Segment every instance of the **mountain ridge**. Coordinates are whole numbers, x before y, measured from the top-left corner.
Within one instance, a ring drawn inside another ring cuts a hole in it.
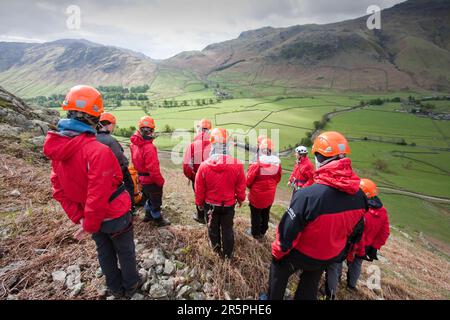
[[[299,89],[322,89],[342,91],[374,92],[423,90],[450,91],[450,2],[442,0],[410,0],[381,11],[382,30],[368,30],[366,25],[367,15],[349,20],[327,24],[311,24],[277,28],[269,26],[241,32],[237,38],[209,45],[200,51],[185,51],[164,60],[154,60],[143,54],[126,49],[102,45],[81,39],[64,39],[42,44],[10,43],[0,42],[0,50],[4,53],[0,59],[0,83],[17,94],[28,96],[63,92],[72,85],[80,82],[96,85],[136,85],[153,83],[162,68],[192,72],[200,81],[230,83],[238,86],[275,85]]]

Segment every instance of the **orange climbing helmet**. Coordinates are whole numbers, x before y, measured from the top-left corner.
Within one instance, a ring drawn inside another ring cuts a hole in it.
[[[372,198],[378,195],[379,193],[379,192],[376,185],[372,180],[368,179],[361,179],[360,184],[360,186],[361,190],[365,193],[368,198]]]
[[[67,94],[64,101],[62,105],[63,110],[68,111],[78,111],[96,117],[100,117],[104,110],[102,97],[100,92],[94,88],[90,86],[84,85],[78,85],[71,88]]]
[[[312,154],[318,153],[326,157],[331,157],[345,154],[350,154],[350,150],[347,139],[341,134],[337,132],[333,131],[327,131],[329,132],[324,132],[319,135],[315,140],[312,149]]]
[[[100,122],[105,121],[107,121],[112,124],[116,124],[116,117],[112,114],[108,112],[103,112],[100,117]]]
[[[154,120],[154,119],[149,116],[144,116],[139,120],[138,125],[139,129],[141,129],[145,127],[153,129],[157,128],[156,127]]]
[[[262,140],[259,145],[259,148],[262,150],[266,149],[272,151],[274,147],[274,145],[271,139],[267,138],[266,138]]]
[[[210,120],[206,119],[201,119],[198,125],[201,129],[205,129],[210,130],[212,129],[212,124]]]
[[[213,129],[210,135],[210,141],[212,144],[217,143],[227,144],[229,137],[227,130],[223,128],[217,128]]]
[[[257,141],[258,147],[264,139],[266,139],[268,138],[264,135],[260,135],[257,137]]]

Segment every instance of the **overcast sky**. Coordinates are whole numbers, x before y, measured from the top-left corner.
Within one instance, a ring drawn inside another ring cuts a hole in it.
[[[132,0],[128,1],[112,0],[78,0],[66,1],[0,0],[0,41],[43,42],[66,38],[82,38],[103,44],[122,47],[143,53],[155,59],[165,59],[182,51],[193,50],[200,50],[209,44],[235,38],[243,31],[267,26],[282,27],[301,24],[314,23],[324,24],[364,16],[369,5],[377,5],[384,9],[405,0],[220,0]],[[70,5],[77,5],[81,11],[81,29],[71,30],[66,26],[69,15],[65,12]]]

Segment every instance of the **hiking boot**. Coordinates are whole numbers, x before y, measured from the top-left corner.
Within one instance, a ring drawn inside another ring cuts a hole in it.
[[[156,223],[157,227],[163,227],[168,226],[172,223],[170,221],[162,217],[158,218],[160,219],[154,219],[152,220]]]
[[[130,299],[142,286],[145,282],[145,278],[144,277],[140,275],[139,278],[138,282],[132,287],[129,289],[125,291],[124,295],[125,297]]]
[[[248,228],[245,232],[245,234],[251,237],[252,237],[257,240],[261,240],[263,237],[263,235],[253,235],[251,229],[252,228]]]
[[[202,224],[206,224],[206,222],[204,218],[203,219],[199,217],[197,217],[199,216],[195,213],[192,217],[195,221]]]
[[[348,284],[347,285],[347,290],[353,293],[357,292],[358,290],[357,288],[352,286]]]
[[[115,299],[120,299],[124,297],[124,291],[123,289],[119,290],[117,290],[107,289],[106,297],[107,296],[114,296]]]
[[[145,215],[144,220],[143,218],[143,222],[152,222],[156,220],[152,217],[148,215]]]

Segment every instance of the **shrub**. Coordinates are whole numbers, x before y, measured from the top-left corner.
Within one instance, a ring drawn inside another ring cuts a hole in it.
[[[382,172],[389,172],[388,163],[386,160],[380,159],[375,159],[372,164],[373,164],[374,169],[375,169]]]

